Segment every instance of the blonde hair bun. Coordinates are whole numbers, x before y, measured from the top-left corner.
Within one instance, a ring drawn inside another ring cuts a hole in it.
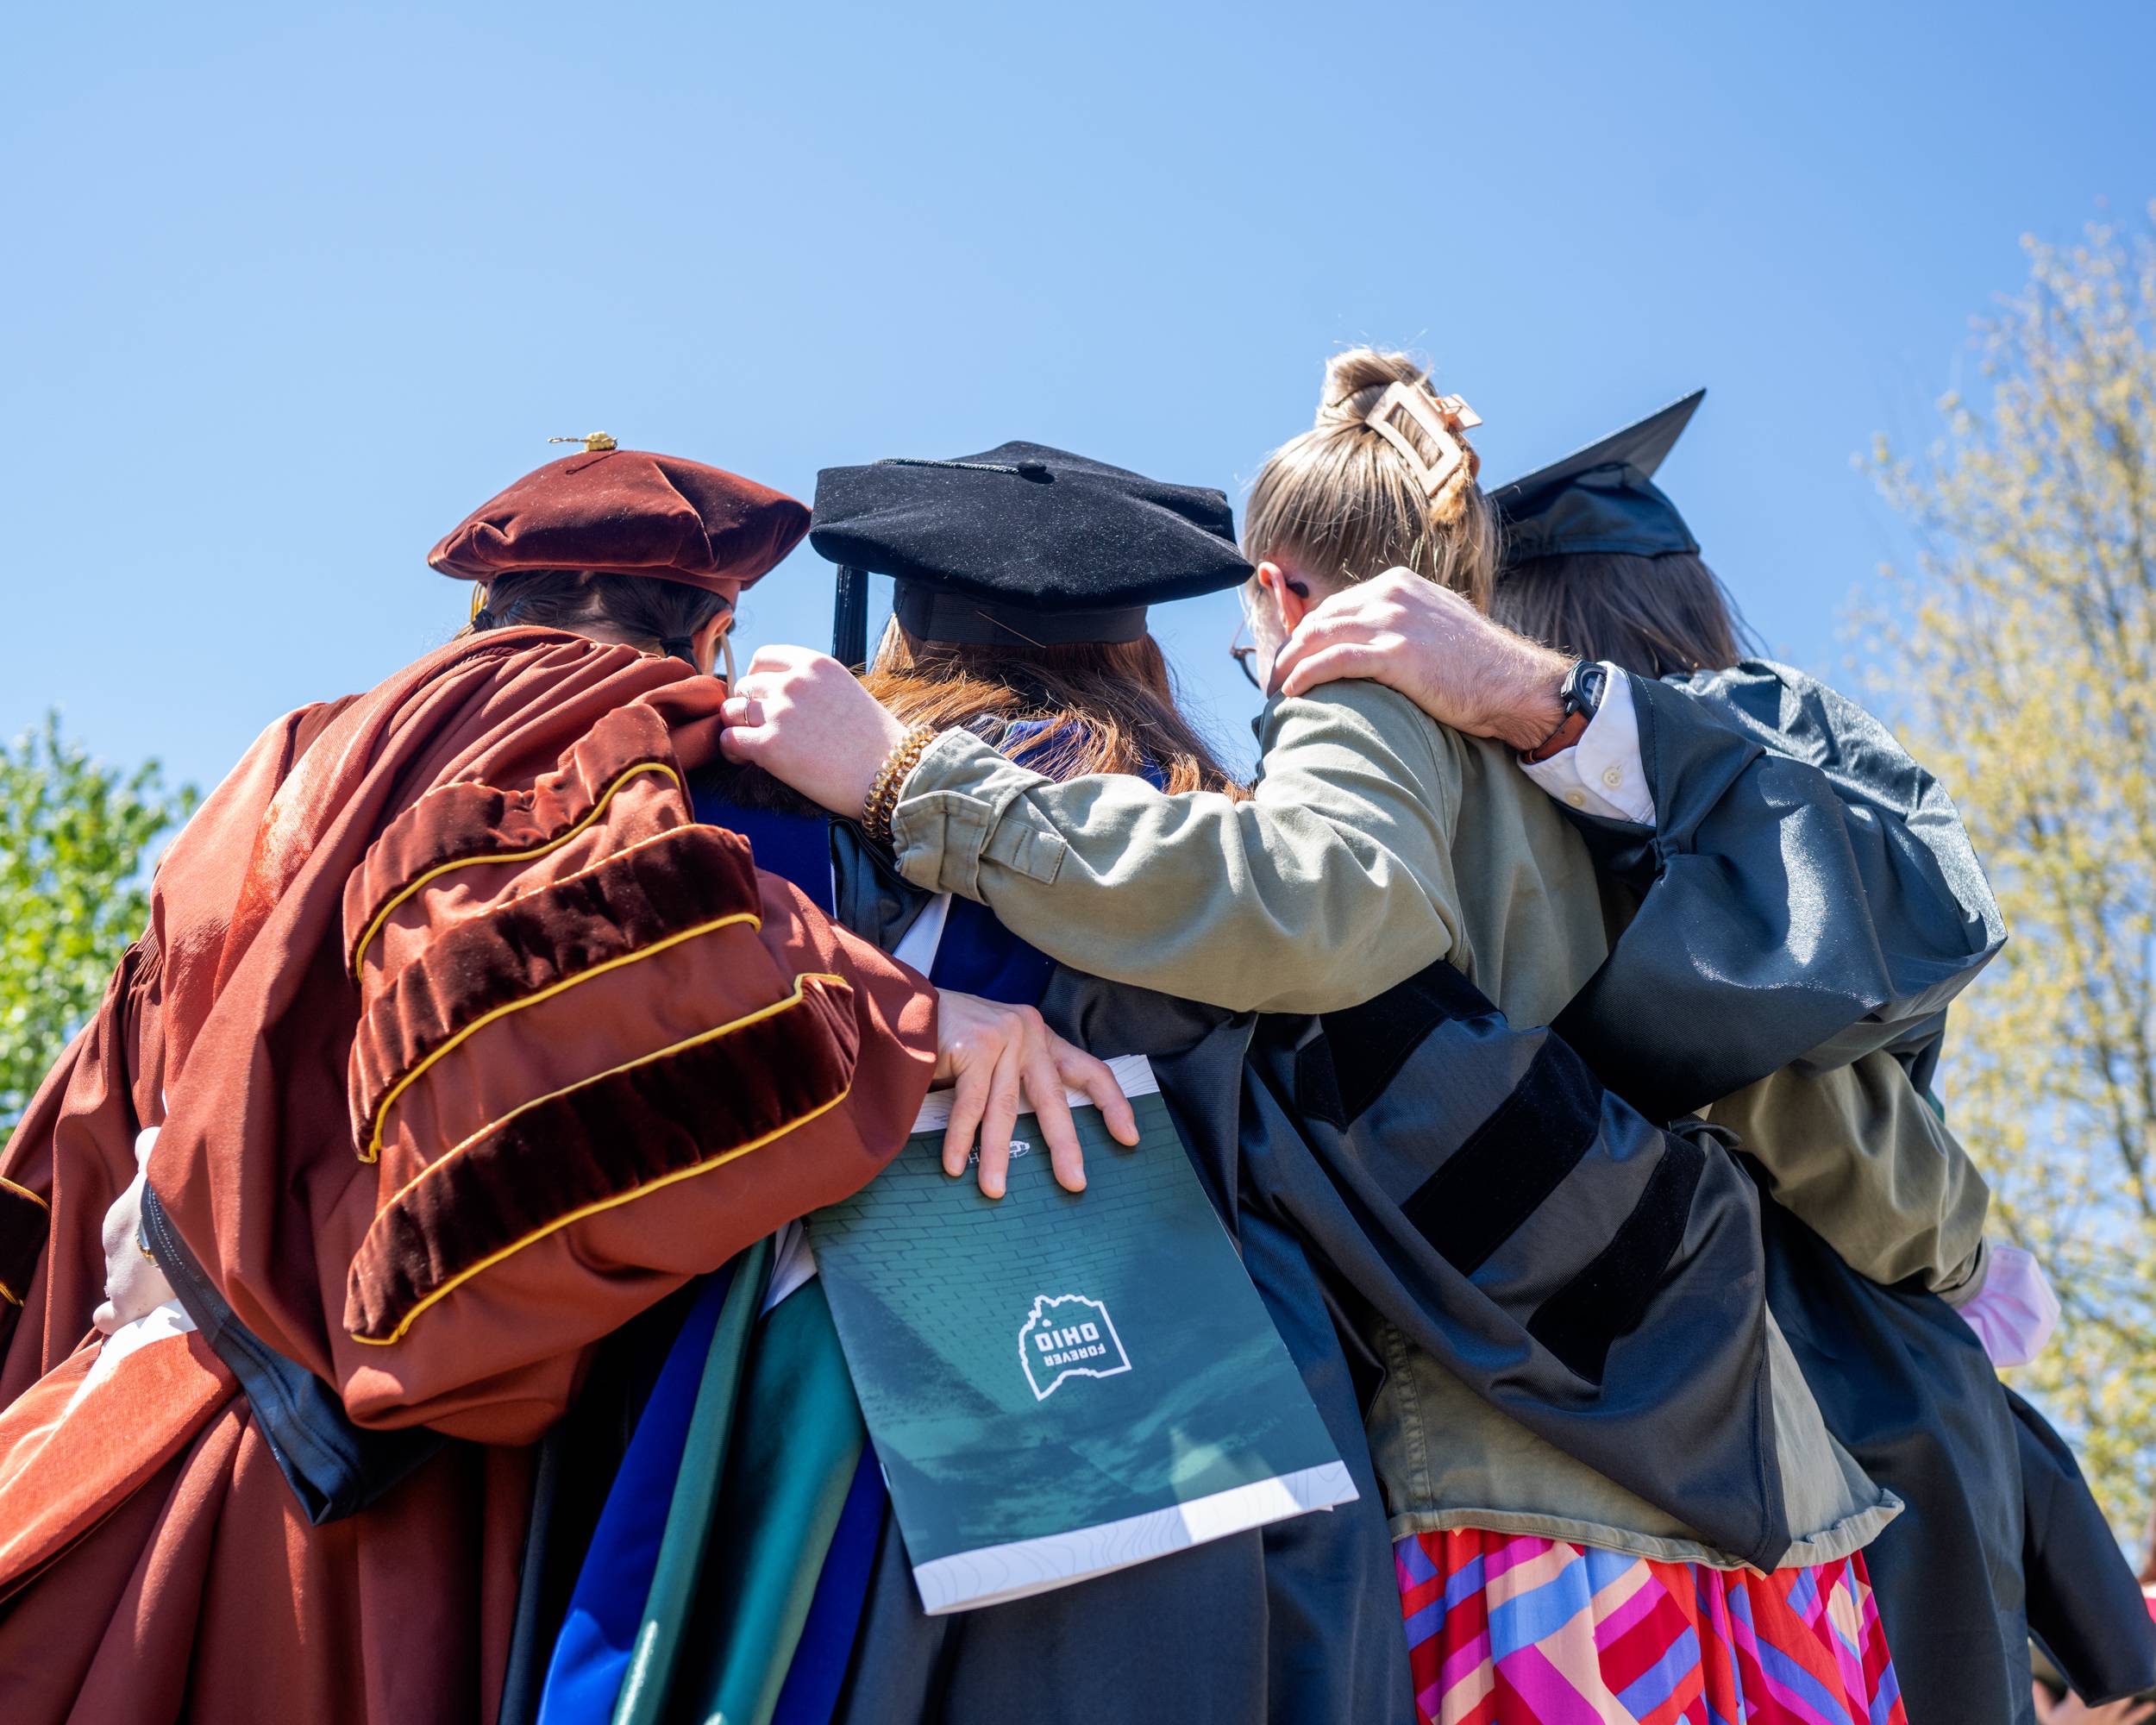
[[[1252,561],[1278,561],[1327,580],[1354,583],[1401,565],[1488,609],[1494,584],[1498,539],[1496,518],[1476,482],[1479,458],[1457,426],[1458,407],[1432,387],[1429,368],[1407,353],[1358,346],[1329,358],[1314,425],[1273,452],[1255,480],[1244,515],[1244,549]],[[1454,464],[1434,496],[1429,489],[1429,467],[1450,453],[1395,404],[1383,431],[1369,423],[1388,389],[1397,384],[1422,393],[1464,459]]]
[[[1395,382],[1418,385],[1435,400],[1437,392],[1430,387],[1430,370],[1408,354],[1361,347],[1338,353],[1327,361],[1315,425],[1319,428],[1363,421],[1374,408],[1385,390]]]

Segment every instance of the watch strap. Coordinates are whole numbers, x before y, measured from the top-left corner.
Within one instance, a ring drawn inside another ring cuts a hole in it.
[[[1541,743],[1522,755],[1521,759],[1527,763],[1539,763],[1576,745],[1591,723],[1592,714],[1582,708],[1575,707],[1568,711],[1555,731]]]
[[[1605,673],[1601,662],[1583,658],[1575,662],[1561,681],[1557,693],[1563,716],[1554,731],[1533,749],[1525,751],[1521,758],[1530,764],[1542,762],[1575,745],[1593,719],[1604,691]]]

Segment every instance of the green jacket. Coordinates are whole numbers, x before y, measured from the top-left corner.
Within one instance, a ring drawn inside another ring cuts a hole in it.
[[[1322,1013],[1358,1003],[1446,958],[1521,1026],[1550,1021],[1607,956],[1611,917],[1581,839],[1504,749],[1438,726],[1403,697],[1374,684],[1346,683],[1271,706],[1264,723],[1263,775],[1248,801],[1208,794],[1168,797],[1137,778],[1100,776],[1058,783],[1010,762],[968,733],[945,732],[909,776],[893,824],[899,869],[915,885],[980,899],[1014,932],[1075,969],[1235,1010]],[[1397,1532],[1468,1525],[1565,1537],[1665,1559],[1734,1565],[1666,1516],[1501,1415],[1441,1369],[1382,1333],[1370,1339],[1392,1371],[1371,1420],[1371,1442]],[[1746,1142],[1809,1223],[1839,1245],[1846,1234],[1859,1269],[1927,1254],[1938,1286],[1967,1281],[1983,1215],[1983,1186],[1927,1110],[1881,1106],[1872,1090],[1833,1074],[1807,1081],[1802,1132],[1777,1132],[1780,1106],[1746,1116],[1758,1136]],[[1777,1444],[1797,1537],[1788,1562],[1824,1561],[1864,1544],[1894,1508],[1832,1441],[1793,1368],[1776,1401]],[[1911,1177],[1918,1158],[1959,1164],[1950,1176]]]
[[[1703,1117],[1733,1132],[1770,1174],[1775,1200],[1827,1240],[1852,1270],[1883,1285],[1914,1281],[1959,1307],[1983,1288],[1988,1187],[1958,1140],[1891,1055],[1878,1051],[1839,1068],[1812,1075],[1786,1068],[1709,1107]]]

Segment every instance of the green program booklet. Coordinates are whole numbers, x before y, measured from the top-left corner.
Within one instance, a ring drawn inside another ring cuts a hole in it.
[[[984,1199],[973,1178],[949,1179],[939,1164],[949,1093],[931,1095],[899,1158],[858,1195],[811,1218],[816,1260],[927,1613],[934,1615],[1021,1597],[1357,1496],[1346,1469],[1189,1163],[1147,1063],[1134,1057],[1113,1063],[1144,1134],[1135,1151],[1115,1144],[1095,1108],[1072,1098],[1089,1182],[1080,1195],[1056,1185],[1032,1115],[1019,1118],[1005,1198]]]

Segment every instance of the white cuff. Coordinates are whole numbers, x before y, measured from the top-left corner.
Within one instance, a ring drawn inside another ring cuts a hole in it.
[[[1575,745],[1545,761],[1521,763],[1523,771],[1543,790],[1568,806],[1601,818],[1652,825],[1657,812],[1640,759],[1637,716],[1629,678],[1605,661],[1605,692],[1597,710]]]
[[[2061,1305],[2034,1257],[2023,1249],[1994,1243],[1988,1246],[1985,1280],[1980,1291],[1956,1308],[1981,1340],[1996,1368],[2028,1364],[2042,1352],[2059,1320]]]
[[[175,1299],[169,1299],[140,1317],[122,1325],[100,1340],[98,1356],[61,1411],[64,1419],[98,1386],[116,1374],[124,1358],[148,1345],[184,1336],[197,1327]]]

